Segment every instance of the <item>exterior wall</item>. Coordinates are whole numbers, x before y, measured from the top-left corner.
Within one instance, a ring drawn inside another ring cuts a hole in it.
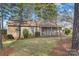
[[[19,35],[18,27],[8,27],[7,30],[7,34],[12,34],[15,39],[16,39],[20,36]],[[36,27],[21,27],[21,38],[23,38],[23,30],[26,29],[27,29],[32,36],[34,36],[36,31]],[[40,31],[39,27],[37,27],[37,31]]]
[[[21,38],[23,38],[23,30],[26,29],[27,29],[32,36],[34,36],[36,31],[36,28],[37,28],[37,32],[38,30],[40,32],[40,36],[53,36],[57,35],[57,30],[59,29],[51,28],[46,28],[35,27],[21,27]],[[19,33],[18,29],[17,31],[18,27],[8,27],[7,32],[7,34],[12,34],[15,39],[17,39],[19,35],[18,31]],[[58,34],[59,34],[59,33],[58,32]]]
[[[36,31],[36,27],[21,27],[21,36],[23,39],[23,30],[26,29],[27,29],[32,36],[34,36]],[[37,27],[37,31],[40,31],[40,29],[41,28]]]
[[[8,27],[7,30],[7,34],[12,34],[15,39],[19,38],[18,37],[17,27]]]

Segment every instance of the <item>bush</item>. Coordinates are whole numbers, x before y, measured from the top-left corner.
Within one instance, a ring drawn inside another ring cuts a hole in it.
[[[67,28],[65,28],[65,34],[68,35],[71,33],[71,30]]]
[[[5,29],[1,30],[0,31],[0,32],[4,39],[6,39],[7,34],[7,30]]]
[[[40,32],[36,31],[35,33],[35,37],[39,37],[40,36]]]
[[[2,35],[6,35],[7,34],[7,30],[3,29],[4,30],[0,30],[0,32]]]
[[[34,36],[30,33],[29,32],[28,38],[33,38]]]
[[[29,34],[29,32],[26,28],[25,30],[24,28],[23,33],[24,38],[28,38]]]
[[[14,38],[12,34],[8,34],[7,37],[7,39],[14,39]]]

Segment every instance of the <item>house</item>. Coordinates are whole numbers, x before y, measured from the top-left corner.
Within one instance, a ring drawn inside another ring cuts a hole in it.
[[[28,29],[29,32],[33,35],[35,35],[36,30],[40,32],[40,36],[54,36],[59,35],[59,30],[61,30],[63,28],[61,27],[58,25],[57,25],[55,21],[48,21],[50,20],[46,21],[48,20],[44,21],[45,20],[40,21],[36,21],[28,20],[29,21],[24,20],[22,21],[20,27],[21,25],[21,37],[23,37],[23,29]],[[18,28],[19,25],[19,21],[17,20],[9,20],[7,24],[8,25],[7,29],[7,33],[10,34],[11,34],[16,38],[18,38],[19,32],[18,34],[19,30],[18,32],[19,28],[18,30],[19,26]],[[58,32],[58,33],[57,34],[57,32]]]

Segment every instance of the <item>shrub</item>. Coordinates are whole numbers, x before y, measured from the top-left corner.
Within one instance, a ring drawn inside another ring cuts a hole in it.
[[[4,39],[6,39],[7,34],[7,30],[5,29],[1,30],[0,31],[1,35],[2,34]]]
[[[0,32],[2,35],[6,35],[7,34],[7,30],[3,29],[4,30],[0,30]]]
[[[65,34],[68,35],[71,33],[71,30],[67,28],[65,28]]]
[[[14,39],[14,38],[12,34],[8,34],[7,37],[7,39]]]
[[[36,31],[35,33],[35,37],[39,37],[40,36],[40,32]]]
[[[33,38],[33,34],[31,33],[29,33],[28,37],[31,38]]]
[[[24,38],[28,38],[29,34],[29,32],[26,28],[25,30],[24,28],[23,33]]]

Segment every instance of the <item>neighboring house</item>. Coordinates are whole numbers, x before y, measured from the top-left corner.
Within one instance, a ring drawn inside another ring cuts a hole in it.
[[[35,35],[36,30],[40,32],[40,36],[54,36],[58,34],[59,35],[58,33],[59,33],[59,30],[61,30],[63,28],[57,25],[56,25],[56,23],[52,21],[32,21],[33,20],[25,21],[24,19],[23,21],[21,22],[21,37],[23,37],[23,29],[28,29],[30,33],[34,36]],[[18,33],[18,25],[19,25],[19,23],[18,20],[9,20],[7,24],[9,26],[7,27],[7,32],[8,34],[12,34],[15,38],[18,38],[19,33]],[[58,33],[57,33],[58,32]]]

